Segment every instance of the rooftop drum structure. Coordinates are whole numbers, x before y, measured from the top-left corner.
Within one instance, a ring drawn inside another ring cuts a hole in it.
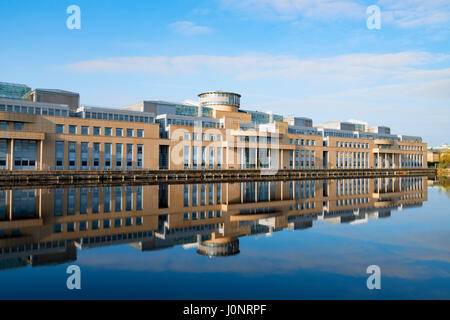
[[[202,93],[198,95],[199,99],[199,102],[202,107],[207,107],[211,108],[215,111],[238,112],[240,105],[240,101],[241,95],[234,93],[230,92],[216,91],[208,92]]]

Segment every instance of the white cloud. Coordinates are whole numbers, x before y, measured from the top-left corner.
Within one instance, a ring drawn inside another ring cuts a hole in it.
[[[254,17],[255,14],[267,17],[276,17],[284,19],[291,19],[306,18],[323,21],[344,19],[363,20],[367,19],[366,9],[368,5],[356,0],[221,0],[222,5],[226,8],[250,14]],[[376,4],[380,7],[382,14],[382,23],[392,24],[402,28],[406,28],[426,26],[443,26],[447,27],[450,20],[450,4],[448,0],[379,0]]]
[[[296,18],[300,16],[325,20],[329,20],[346,18],[359,19],[357,18],[365,19],[365,7],[354,1],[348,0],[221,0],[222,5],[227,8],[234,9],[244,10],[248,12],[256,12],[268,16],[276,15],[283,18],[290,19]]]
[[[427,26],[439,26],[443,25],[447,27],[450,20],[450,2],[446,0],[379,0],[377,4],[381,7],[383,21],[389,23],[396,25],[403,28]]]
[[[210,27],[196,25],[195,23],[188,21],[179,21],[171,24],[169,26],[174,32],[179,33],[185,35],[193,35],[208,34],[212,32],[213,31]]]
[[[336,79],[344,81],[366,80],[370,82],[377,80],[398,79],[407,80],[425,77],[429,79],[444,78],[449,77],[449,72],[445,69],[429,70],[423,67],[429,64],[448,60],[450,56],[423,52],[401,52],[388,54],[351,54],[335,56],[324,58],[300,59],[294,56],[257,54],[251,54],[236,56],[214,56],[202,55],[180,56],[156,56],[122,57],[81,61],[65,66],[70,70],[79,72],[102,73],[127,73],[136,74],[145,73],[175,75],[188,75],[214,72],[218,74],[227,75],[238,80],[265,79],[319,81]]]

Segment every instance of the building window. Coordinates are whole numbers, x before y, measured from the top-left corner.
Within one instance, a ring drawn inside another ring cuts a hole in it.
[[[111,136],[112,134],[112,128],[108,127],[106,127],[105,130],[105,136]]]
[[[132,169],[133,167],[133,144],[127,144],[126,147],[126,153],[127,169]]]
[[[89,135],[89,127],[87,126],[82,126],[81,130],[81,134],[84,135]]]
[[[76,134],[77,132],[77,126],[75,125],[69,125],[69,134]]]
[[[101,133],[101,128],[99,127],[94,127],[93,130],[93,135],[100,135]]]
[[[68,146],[69,168],[69,169],[73,170],[76,169],[76,155],[77,143],[75,142],[69,142]]]
[[[138,169],[142,169],[143,167],[143,146],[144,145],[141,144],[137,145],[137,167]]]
[[[104,158],[104,169],[111,169],[112,163],[111,165],[112,159],[112,144],[110,143],[105,143]]]
[[[24,123],[20,122],[15,122],[14,125],[14,130],[19,131],[23,131],[24,129]]]
[[[64,125],[60,124],[57,124],[56,127],[56,133],[61,134],[65,133],[64,132]]]
[[[61,170],[64,169],[64,141],[56,141],[55,144],[55,165],[57,170]]]
[[[123,129],[121,128],[116,128],[116,136],[121,137],[123,136]]]
[[[142,129],[137,129],[137,137],[144,137],[144,130]]]
[[[81,165],[81,169],[88,169],[89,167],[89,144],[86,142],[82,142],[81,145],[81,153],[80,157]]]
[[[127,129],[126,132],[127,137],[133,137],[133,129]]]
[[[62,224],[55,224],[54,227],[54,233],[61,233],[62,231]]]
[[[121,169],[122,167],[122,144],[116,144],[116,154],[115,165],[116,169]]]

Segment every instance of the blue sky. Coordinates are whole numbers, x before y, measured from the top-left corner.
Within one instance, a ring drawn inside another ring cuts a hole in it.
[[[242,94],[242,107],[313,118],[314,122],[355,119],[366,121],[371,125],[389,125],[394,133],[423,136],[431,146],[449,142],[450,96],[450,4],[448,0],[383,0],[363,1],[341,0],[234,0],[126,1],[122,0],[68,1],[32,0],[12,1],[0,0],[0,35],[2,42],[0,53],[0,81],[23,83],[32,87],[65,89],[80,92],[82,103],[118,108],[145,99],[160,99],[172,101],[195,100],[198,93],[209,90],[230,90]],[[68,30],[66,8],[73,3],[81,8],[81,30]],[[381,11],[381,30],[369,30],[366,25],[368,5],[378,5]]]

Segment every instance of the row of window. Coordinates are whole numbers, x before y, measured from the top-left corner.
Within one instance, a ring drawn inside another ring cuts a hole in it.
[[[205,146],[199,147],[193,145],[192,150],[190,146],[184,146],[183,152],[184,166],[185,169],[190,168],[196,169],[201,167],[202,169],[206,168],[206,159],[207,149]],[[216,148],[212,147],[208,147],[208,163],[210,169],[215,167],[220,169],[222,166],[222,148],[220,147]],[[199,152],[201,152],[200,155],[200,162],[199,159]],[[192,151],[192,157],[191,154],[191,149]]]
[[[65,169],[74,170],[78,169],[77,163],[79,160],[79,169],[84,170],[90,169],[97,170],[102,168],[106,170],[115,169],[123,169],[124,167],[128,169],[143,169],[143,145],[126,144],[118,143],[114,144],[115,148],[114,160],[112,155],[113,147],[113,143],[103,143],[103,162],[101,155],[101,143],[96,143],[82,142],[78,145],[80,146],[79,159],[77,156],[77,142],[68,142],[68,153],[67,166],[65,160],[65,141],[55,141],[55,166],[57,170],[61,170]],[[134,158],[134,152],[136,152],[136,161]],[[123,149],[125,145],[125,154],[124,156]],[[91,144],[92,149],[89,148]]]
[[[336,152],[336,167],[339,168],[369,168],[369,153],[365,152],[338,152],[340,151]]]
[[[336,196],[349,195],[356,195],[365,194],[369,192],[369,183],[368,179],[358,179],[356,180],[342,180],[337,182],[336,189]]]
[[[368,199],[370,198],[355,198],[353,199],[346,199],[336,200],[336,206],[344,206],[353,205],[364,204],[368,204],[370,200]]]
[[[110,213],[112,209],[116,212],[129,211],[133,211],[133,207],[137,211],[143,210],[143,201],[142,186],[136,187],[136,191],[134,193],[132,186],[126,186],[124,193],[122,188],[123,187],[107,187],[103,188],[103,196],[100,195],[100,188],[79,188],[79,214],[88,214],[88,208],[91,208],[91,211],[94,215],[100,213],[100,204],[103,203],[103,213]],[[66,215],[75,215],[77,206],[77,189],[73,188],[67,189],[66,196],[63,189],[55,189],[54,198],[54,216],[63,216],[64,208],[64,199],[66,199]],[[89,204],[89,194],[92,195],[90,207]],[[123,192],[125,195],[125,201],[123,201]],[[114,208],[112,206],[112,200],[114,200]]]
[[[315,168],[316,162],[315,151],[305,150],[295,150],[295,167],[294,164],[294,150],[290,150],[290,165],[289,163],[290,169],[296,168],[294,169],[300,169],[298,168],[304,169]]]
[[[85,118],[90,119],[109,120],[124,121],[133,122],[154,123],[154,117],[148,116],[128,115],[111,113],[95,112],[85,112]]]
[[[222,184],[209,184],[207,192],[207,184],[201,184],[199,185],[195,184],[192,185],[184,185],[184,207],[189,207],[196,206],[200,204],[200,206],[218,204],[222,204]],[[198,196],[200,196],[200,203],[198,201]],[[191,193],[192,197],[189,197]],[[191,202],[189,201],[191,198]]]
[[[131,129],[127,128],[125,132],[127,137],[144,137],[144,129]],[[78,134],[78,125],[68,125],[68,134]],[[65,134],[65,125],[61,124],[56,124],[56,133]],[[90,135],[90,126],[81,126],[81,130],[80,135]],[[94,126],[92,132],[93,135],[98,136],[102,135],[102,128],[100,127]],[[113,129],[110,127],[104,127],[104,136],[112,136]],[[124,133],[124,128],[115,128],[115,136],[122,137]]]
[[[305,139],[290,139],[290,144],[294,144],[304,146],[315,146],[316,143],[315,140]]]
[[[207,135],[206,133],[202,133],[201,135],[197,133],[193,133],[192,136],[189,132],[185,132],[183,138],[185,140],[191,140],[191,136],[193,141],[210,141],[211,142],[216,141],[216,136],[213,134],[211,134]],[[222,136],[223,135],[219,134],[217,136],[217,141],[221,142],[222,140]]]
[[[172,119],[167,119],[167,125],[171,125],[171,124],[175,125],[184,126],[195,126],[197,125],[197,121],[190,120]],[[201,126],[205,128],[223,128],[224,126],[221,122],[203,121],[205,120],[201,121]]]
[[[260,143],[272,143],[272,137],[258,136],[241,136],[240,139],[241,142]]]
[[[115,228],[119,228],[123,226],[132,226],[134,225],[139,226],[143,224],[143,217],[137,217],[135,218],[129,217],[127,218],[118,218],[113,220],[109,219],[103,220],[103,229],[108,229],[112,227],[112,224]],[[70,222],[66,224],[66,232],[84,231],[88,231],[89,227],[92,230],[99,230],[101,227],[101,220],[95,220],[91,221]],[[59,233],[63,232],[63,224],[54,224],[54,233]],[[76,229],[78,224],[78,230]]]
[[[208,219],[216,218],[220,218],[222,215],[221,209],[216,211],[208,211],[208,215],[206,211],[196,212],[188,213],[184,213],[183,218],[184,221],[193,220],[203,219],[210,218]]]
[[[23,131],[24,129],[24,123],[22,122],[13,122],[13,130],[19,131]],[[0,130],[9,130],[9,123],[5,121],[0,121]]]
[[[367,143],[348,142],[340,141],[336,141],[336,147],[347,148],[352,148],[365,149],[369,149],[369,144]]]
[[[315,202],[302,202],[300,203],[296,203],[295,205],[291,205],[290,208],[291,211],[296,210],[303,210],[314,209],[315,207]]]
[[[421,146],[415,146],[405,145],[401,145],[399,146],[401,150],[419,151],[423,151],[423,147]]]
[[[14,105],[8,105],[0,104],[0,111],[12,112],[19,113],[33,114],[47,116],[67,116],[71,115],[69,111],[66,109],[38,107],[34,107]]]

